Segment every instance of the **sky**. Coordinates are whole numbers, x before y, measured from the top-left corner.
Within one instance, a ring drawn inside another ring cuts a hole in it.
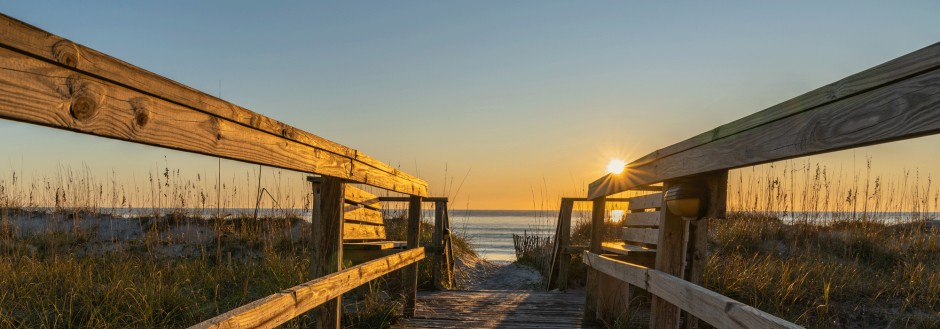
[[[431,195],[450,195],[458,204],[473,209],[531,209],[546,199],[586,195],[587,184],[602,176],[610,159],[631,160],[876,65],[940,41],[940,2],[872,2],[850,1],[804,2],[687,2],[665,3],[618,1],[400,1],[396,2],[242,1],[1,1],[0,12],[42,29],[264,115],[360,151],[429,182]],[[139,182],[146,173],[167,166],[188,174],[216,172],[217,159],[0,120],[0,172],[18,171],[31,175],[49,175],[59,167],[86,167]],[[905,168],[940,174],[940,155],[935,146],[940,139],[928,137],[813,157],[829,166],[850,166],[872,156],[878,170],[893,174]],[[222,160],[224,176],[258,168]],[[295,182],[303,181],[303,173],[288,173]]]

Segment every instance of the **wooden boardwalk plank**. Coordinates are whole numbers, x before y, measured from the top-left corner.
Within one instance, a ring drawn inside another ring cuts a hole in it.
[[[415,317],[403,320],[396,328],[570,328],[601,328],[593,324],[583,322],[582,317],[585,297],[583,291],[556,292],[542,291],[443,291],[439,292],[419,292]]]

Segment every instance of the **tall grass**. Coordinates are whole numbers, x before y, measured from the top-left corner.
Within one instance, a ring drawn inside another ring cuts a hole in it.
[[[866,174],[834,172],[821,165],[795,167],[793,163],[773,164],[743,172],[729,185],[729,219],[712,221],[705,278],[707,288],[801,325],[817,328],[844,327],[860,324],[872,327],[940,327],[940,225],[934,226],[937,192],[931,190],[931,178],[907,171],[893,178],[871,177],[871,159],[867,159]]]
[[[187,327],[255,300],[309,280],[310,227],[303,219],[308,213],[310,187],[303,178],[272,171],[261,178],[261,170],[227,178],[201,173],[191,177],[167,167],[151,171],[142,184],[121,182],[114,173],[105,178],[96,177],[87,166],[78,170],[61,166],[51,177],[41,176],[24,182],[21,173],[13,171],[0,179],[0,328],[75,327],[114,328],[143,327]],[[397,304],[365,288],[365,298],[356,304],[348,304],[344,324],[353,327],[386,327],[398,317],[388,315],[389,309],[398,312]],[[419,263],[422,286],[432,286],[428,261]],[[290,328],[309,327],[313,319],[302,316],[284,325]],[[392,239],[402,228],[403,218],[385,218],[390,222]],[[424,221],[422,241],[430,241],[430,222]],[[472,254],[471,245],[457,239],[455,245]]]

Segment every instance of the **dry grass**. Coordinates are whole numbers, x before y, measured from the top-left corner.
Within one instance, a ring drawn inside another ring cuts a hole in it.
[[[149,176],[149,183],[142,186],[126,185],[110,177],[103,180],[92,175],[88,168],[77,171],[62,167],[50,178],[45,176],[25,183],[15,172],[0,179],[0,328],[76,328],[187,327],[252,301],[309,280],[309,226],[301,219],[308,204],[309,187],[301,178],[299,184],[275,173],[274,181],[262,185],[257,173],[246,173],[241,183],[198,175],[193,179],[165,168]],[[398,302],[372,290],[360,297],[359,303],[346,305],[345,327],[382,328],[397,320]],[[283,325],[288,328],[303,328],[312,326],[312,319],[302,316]],[[422,286],[430,286],[430,265],[424,260],[420,264]],[[470,244],[460,241],[459,232],[454,245],[471,254]],[[430,242],[429,223],[424,222],[422,241]],[[247,204],[259,206],[260,210],[232,208]],[[387,218],[391,226],[404,221],[400,218]]]
[[[798,324],[813,328],[850,327],[940,328],[940,226],[929,228],[937,204],[936,193],[930,190],[930,177],[924,179],[907,171],[895,179],[871,178],[871,162],[869,158],[866,177],[827,174],[826,167],[805,165],[795,170],[791,164],[765,166],[763,172],[751,171],[751,178],[744,180],[745,172],[730,186],[729,219],[711,222],[708,262],[705,275],[707,288]]]

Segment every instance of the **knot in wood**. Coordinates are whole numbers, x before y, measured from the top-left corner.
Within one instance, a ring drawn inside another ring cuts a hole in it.
[[[77,67],[81,58],[77,45],[68,40],[61,40],[54,45],[53,50],[53,54],[56,60],[60,63],[70,67]]]
[[[76,119],[80,121],[85,121],[94,118],[97,114],[99,109],[104,102],[105,92],[104,88],[95,82],[84,79],[76,75],[68,77],[67,83],[71,94],[70,114]]]
[[[98,104],[91,96],[87,95],[82,95],[73,99],[71,104],[70,111],[73,117],[81,121],[84,121],[93,118],[97,112]]]
[[[134,122],[136,126],[141,128],[147,125],[149,121],[150,114],[151,102],[149,98],[145,97],[138,97],[131,100],[131,104],[134,110]]]

